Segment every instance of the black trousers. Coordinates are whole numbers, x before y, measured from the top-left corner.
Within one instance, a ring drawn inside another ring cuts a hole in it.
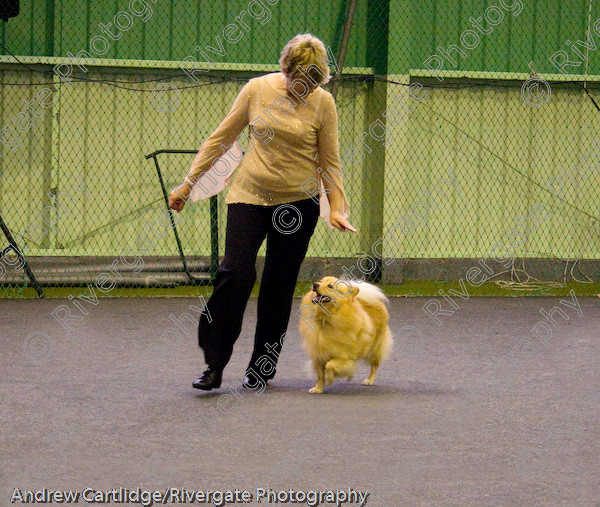
[[[234,344],[241,331],[243,315],[256,278],[255,264],[258,251],[266,236],[267,241],[265,265],[259,292],[254,348],[247,371],[252,369],[264,378],[273,378],[290,316],[293,296],[300,267],[305,255],[319,216],[319,201],[315,198],[274,206],[263,206],[237,203],[228,205],[225,247],[225,254],[217,272],[214,289],[200,318],[198,333],[199,345],[203,350],[208,367],[223,370],[232,354]]]

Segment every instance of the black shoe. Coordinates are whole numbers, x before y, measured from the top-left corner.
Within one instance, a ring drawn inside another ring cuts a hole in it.
[[[195,388],[203,390],[211,390],[220,387],[222,380],[222,371],[214,369],[209,367],[203,374],[203,375],[194,381],[192,385]]]
[[[257,388],[260,384],[257,384],[256,379],[256,377],[251,377],[247,375],[244,378],[242,383],[243,387],[249,389],[253,389]],[[273,377],[267,377],[262,379],[265,387],[268,385],[268,380],[269,380]]]

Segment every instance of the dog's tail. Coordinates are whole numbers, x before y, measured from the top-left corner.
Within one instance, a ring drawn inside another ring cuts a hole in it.
[[[356,297],[363,300],[367,302],[373,302],[378,301],[382,302],[387,305],[389,305],[389,301],[387,297],[383,291],[378,287],[367,282],[351,280],[346,282],[354,286],[358,287],[359,291]]]
[[[376,339],[367,357],[368,361],[377,364],[389,357],[394,341],[390,328],[386,325],[378,334]]]
[[[385,359],[389,356],[394,343],[391,331],[389,327],[390,326],[386,326],[384,333],[384,337],[381,346],[381,356],[380,354],[381,359]]]
[[[378,336],[370,353],[371,356],[377,358],[377,362],[387,358],[390,354],[394,342],[392,333],[386,321],[385,327],[378,331]],[[389,300],[383,291],[376,286],[366,282],[360,281],[349,281],[348,283],[358,287],[359,291],[356,298],[372,304],[379,301],[389,307]]]

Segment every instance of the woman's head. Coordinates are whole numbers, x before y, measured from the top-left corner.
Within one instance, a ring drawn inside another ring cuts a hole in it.
[[[299,80],[305,83],[313,90],[318,86],[327,83],[331,79],[327,57],[327,53],[323,42],[311,34],[306,34],[300,34],[291,39],[283,49],[279,61],[281,69],[289,84],[295,80]]]

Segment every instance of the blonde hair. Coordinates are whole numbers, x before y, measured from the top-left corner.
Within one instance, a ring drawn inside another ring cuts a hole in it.
[[[292,78],[300,75],[309,77],[320,85],[328,83],[331,78],[328,62],[326,48],[321,40],[309,33],[297,35],[289,41],[282,51],[279,61],[282,73],[287,77]]]

